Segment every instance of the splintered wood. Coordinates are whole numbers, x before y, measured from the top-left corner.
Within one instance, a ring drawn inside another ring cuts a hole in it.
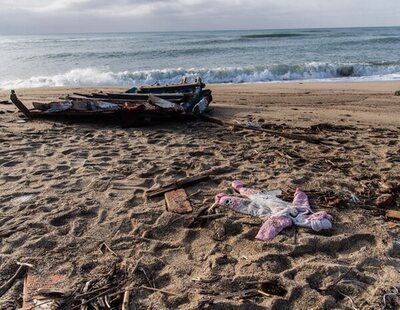
[[[176,190],[167,192],[164,194],[165,198],[167,211],[182,214],[189,213],[193,211],[192,207],[186,193],[184,189],[180,189]]]

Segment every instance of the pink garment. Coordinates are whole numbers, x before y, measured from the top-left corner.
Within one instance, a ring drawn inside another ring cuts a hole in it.
[[[258,240],[263,241],[269,241],[271,240],[283,230],[284,228],[292,226],[292,221],[289,217],[285,216],[281,215],[283,216],[272,216],[265,221],[258,232],[255,238]]]
[[[248,197],[246,198],[251,198],[253,195],[261,193],[261,191],[257,189],[248,188],[244,187],[244,185],[241,181],[237,180],[236,180],[232,182],[232,187],[237,191],[243,196]]]
[[[313,213],[310,207],[307,195],[298,188],[296,190],[292,204],[279,199],[280,191],[263,192],[257,189],[250,188],[246,188],[241,181],[236,180],[232,182],[232,187],[240,193],[244,198],[227,195],[223,193],[216,195],[216,202],[220,205],[241,213],[259,217],[266,220],[263,224],[256,237],[256,239],[263,241],[267,241],[271,240],[281,231],[285,228],[294,225],[311,228],[316,231],[324,229],[331,229],[332,216],[323,211],[321,212]]]
[[[319,231],[325,229],[329,229],[333,226],[331,222],[333,219],[331,215],[324,211],[316,212],[318,213],[313,213],[310,207],[307,195],[299,189],[297,188],[294,196],[293,205],[299,212],[296,216],[292,218],[294,224],[298,226],[303,227],[311,228],[315,231]]]
[[[307,210],[311,212],[311,209],[309,204],[308,197],[305,193],[298,188],[297,187],[295,194],[294,193],[293,206],[299,211],[303,211]]]

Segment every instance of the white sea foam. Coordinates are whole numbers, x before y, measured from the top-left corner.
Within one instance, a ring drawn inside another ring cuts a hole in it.
[[[40,87],[71,86],[114,85],[135,85],[159,83],[174,83],[179,81],[181,77],[185,75],[189,78],[200,76],[207,83],[240,83],[281,81],[304,80],[335,80],[340,79],[363,80],[400,80],[400,64],[336,64],[311,62],[313,63],[294,65],[277,65],[242,67],[238,67],[186,69],[181,68],[143,71],[124,71],[118,72],[104,71],[94,68],[75,69],[62,74],[43,76],[34,76],[28,79],[8,80],[0,81],[0,89]]]

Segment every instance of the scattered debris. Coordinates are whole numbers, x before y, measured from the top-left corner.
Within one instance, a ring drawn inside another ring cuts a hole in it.
[[[394,222],[391,221],[387,223],[387,227],[390,229],[394,229],[400,226],[398,225],[400,224],[398,224]]]
[[[338,146],[342,144],[346,143],[346,141],[342,140],[340,142],[312,136],[308,135],[304,135],[289,133],[281,131],[277,131],[261,128],[255,127],[253,123],[251,126],[243,125],[226,121],[213,117],[208,116],[202,113],[201,118],[202,120],[206,121],[226,127],[231,127],[243,129],[256,131],[270,134],[272,135],[294,140],[307,141],[305,142],[316,144],[320,144],[332,146]]]
[[[120,256],[114,251],[104,242],[100,245],[100,248],[99,249],[102,254],[106,253],[105,252],[105,250],[107,250],[116,257],[120,258]]]
[[[257,285],[259,289],[262,293],[267,294],[269,297],[274,296],[284,296],[287,294],[287,290],[279,281],[275,280],[269,281],[271,280],[266,280],[268,281],[263,281],[247,282],[248,285]]]
[[[382,299],[383,303],[383,310],[388,309],[392,309],[392,307],[388,308],[388,300],[392,299],[394,297],[400,296],[399,287],[393,287],[386,291],[387,292],[383,295]],[[393,308],[394,309],[395,305]]]
[[[400,192],[400,181],[391,181],[385,183],[381,182],[379,183],[380,187],[380,192],[386,194],[396,194]]]
[[[310,126],[309,130],[312,132],[320,132],[325,131],[340,132],[346,130],[352,130],[356,129],[352,126],[340,125],[328,123],[322,123],[318,124]]]
[[[317,291],[322,292],[327,291],[333,288],[346,277],[349,273],[353,271],[353,268],[349,268],[346,272],[341,275],[334,281],[330,284],[324,288],[318,288]]]
[[[383,194],[377,198],[375,203],[377,207],[382,208],[386,208],[390,206],[394,201],[395,197],[391,194]]]
[[[184,189],[178,189],[176,190],[167,192],[164,194],[165,198],[167,211],[181,214],[190,213],[193,211],[192,207],[186,193]]]
[[[158,292],[169,295],[178,296],[179,296],[179,294],[172,292],[167,291],[162,289],[159,289],[151,287],[145,286],[141,286],[141,288],[142,288],[153,291]]]

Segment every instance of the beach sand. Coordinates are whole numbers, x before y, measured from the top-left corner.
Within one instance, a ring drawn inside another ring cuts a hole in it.
[[[130,280],[132,309],[196,309],[208,306],[212,309],[379,309],[383,307],[383,296],[393,286],[400,285],[400,246],[398,222],[389,223],[380,212],[365,209],[350,203],[334,203],[335,198],[358,197],[364,204],[373,206],[380,189],[379,183],[398,180],[400,176],[400,98],[392,94],[400,88],[400,82],[366,83],[297,83],[212,85],[214,116],[228,120],[252,119],[263,124],[265,128],[326,138],[342,142],[335,146],[312,144],[256,132],[226,128],[200,121],[156,124],[152,127],[123,129],[112,124],[58,123],[49,120],[18,122],[20,115],[12,105],[0,105],[0,284],[10,278],[18,268],[16,261],[31,263],[38,272],[65,276],[64,290],[73,290],[83,283],[107,273],[114,265],[122,260],[130,267],[141,261]],[[215,194],[224,191],[231,194],[230,183],[237,179],[261,189],[282,189],[284,199],[290,201],[296,188],[300,187],[308,193],[314,210],[329,212],[335,218],[331,231],[317,233],[308,229],[286,229],[268,244],[253,240],[260,226],[260,220],[226,210],[219,209],[225,216],[191,228],[187,226],[199,208],[213,204]],[[195,213],[184,216],[166,211],[163,197],[143,200],[144,191],[177,179],[212,171],[210,180],[186,188]],[[22,102],[51,100],[67,93],[103,90],[121,91],[127,88],[57,88],[16,90]],[[1,310],[8,305],[22,305],[22,283],[20,279],[0,300]],[[259,294],[247,299],[241,298],[242,290],[260,288],[271,296]],[[142,285],[155,287],[178,295],[142,289]],[[115,253],[98,250],[104,241]],[[261,287],[247,282],[270,281]],[[8,100],[8,92],[1,91],[0,100]],[[396,307],[395,302],[387,297],[388,306]]]

